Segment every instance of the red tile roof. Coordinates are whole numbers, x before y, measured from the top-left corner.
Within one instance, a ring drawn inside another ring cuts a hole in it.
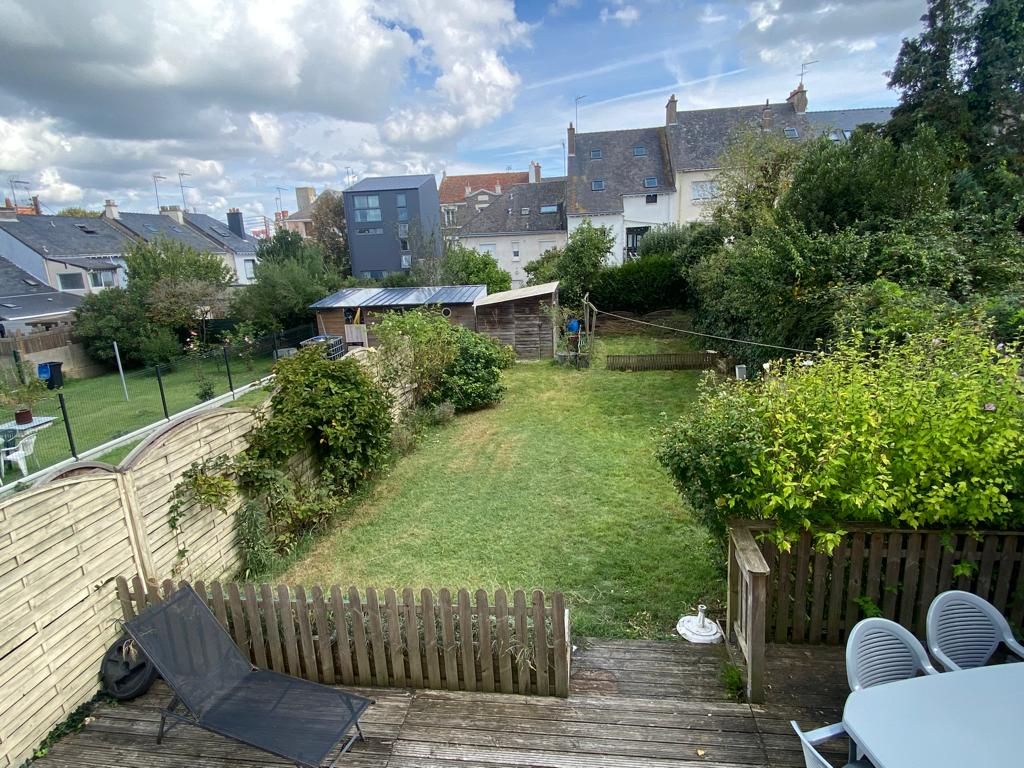
[[[526,183],[530,180],[527,170],[520,172],[510,172],[446,176],[442,181],[439,190],[440,204],[463,202],[466,197],[466,187],[469,186],[473,192],[483,189],[494,191],[496,187],[500,182],[503,191],[513,184]]]

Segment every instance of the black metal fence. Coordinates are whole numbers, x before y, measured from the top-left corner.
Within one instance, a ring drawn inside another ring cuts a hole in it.
[[[159,366],[125,371],[123,380],[116,371],[94,378],[65,380],[63,386],[32,406],[32,423],[17,425],[13,407],[0,408],[0,445],[3,451],[3,484],[8,485],[22,477],[70,458],[76,458],[95,448],[176,415],[207,401],[243,388],[270,375],[275,362],[315,335],[315,326],[307,325],[274,334],[207,349],[201,354],[186,355]],[[120,461],[138,441],[134,440],[94,458],[112,463]]]

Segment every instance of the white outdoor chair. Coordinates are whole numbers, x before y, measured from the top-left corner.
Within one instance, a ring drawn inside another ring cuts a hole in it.
[[[952,590],[941,593],[931,602],[926,621],[928,645],[932,655],[945,670],[954,671],[983,666],[990,660],[1000,643],[1004,643],[1012,653],[1024,661],[1024,646],[1017,642],[1005,617],[992,605],[980,597],[968,592]]]
[[[881,684],[916,677],[919,671],[928,674],[939,674],[930,662],[926,650],[913,634],[899,624],[883,618],[868,618],[857,623],[851,632],[846,645],[846,666],[849,686],[853,691]]]
[[[23,437],[15,446],[2,449],[2,459],[0,459],[0,479],[2,479],[6,463],[9,462],[16,464],[21,472],[22,476],[28,475],[27,461],[33,454],[35,441],[37,436],[34,432]]]
[[[801,731],[796,721],[791,721],[791,725],[800,739],[804,757],[806,768],[832,768],[832,764],[827,761],[816,749],[818,745],[834,739],[846,736],[846,731],[841,723],[834,724],[806,732]],[[843,768],[870,768],[871,764],[865,759],[851,761],[845,764]]]

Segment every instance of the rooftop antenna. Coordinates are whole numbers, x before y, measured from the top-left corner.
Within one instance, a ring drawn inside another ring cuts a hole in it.
[[[803,86],[804,77],[810,66],[814,64],[819,63],[819,60],[811,60],[802,63],[801,66],[800,78],[799,82],[800,86]]]
[[[183,177],[191,176],[191,174],[180,170],[178,171],[179,185],[181,190],[182,202],[183,211],[187,212],[188,207],[186,201],[184,190],[186,187],[190,188],[194,188],[190,185],[184,185],[182,181]]]
[[[567,175],[567,160],[566,141],[563,139],[561,142],[563,153],[563,175]]]
[[[579,103],[587,97],[586,95],[577,95],[574,100],[575,102],[575,124],[577,132],[579,131],[579,118],[578,120]]]
[[[166,177],[158,173],[153,173],[152,176],[153,181],[156,200],[157,210],[158,214],[161,211],[160,204],[158,188],[158,182],[162,180],[166,180]]]
[[[21,185],[28,189],[29,185],[29,181],[20,180],[12,176],[9,179],[9,183],[12,191],[13,203],[15,210],[17,210],[18,204],[16,190],[16,185]]]
[[[275,198],[278,204],[278,210],[283,212],[283,198],[282,194],[284,191],[288,191],[289,188],[277,186],[275,188],[279,195]]]

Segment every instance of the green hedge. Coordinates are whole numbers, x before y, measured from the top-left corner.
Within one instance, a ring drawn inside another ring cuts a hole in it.
[[[682,308],[686,306],[687,285],[678,262],[674,257],[666,255],[653,255],[625,263],[620,266],[606,268],[598,272],[590,289],[590,300],[600,308],[644,313],[660,309]]]
[[[1016,528],[1024,525],[1024,386],[1018,372],[1023,364],[1019,350],[996,349],[985,327],[950,324],[910,336],[904,343],[866,351],[861,337],[849,337],[831,354],[786,363],[778,374],[756,382],[704,382],[697,405],[664,432],[657,456],[704,521],[721,535],[730,516],[775,521],[775,538],[783,545],[803,528],[839,530],[847,522],[869,522],[915,528]]]

